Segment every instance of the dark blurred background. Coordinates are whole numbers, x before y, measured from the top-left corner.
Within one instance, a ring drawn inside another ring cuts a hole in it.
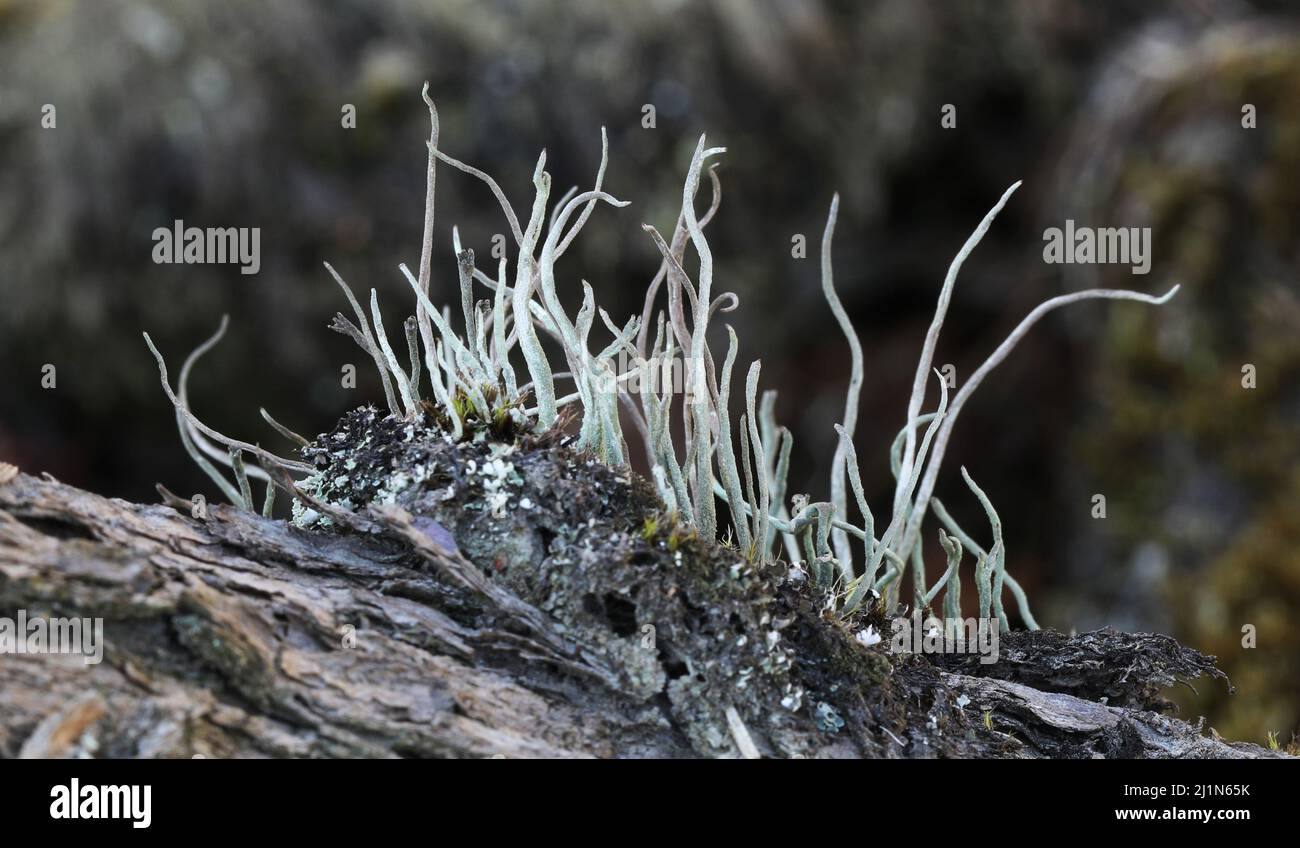
[[[324,329],[344,301],[319,264],[329,259],[359,292],[378,287],[393,332],[412,304],[396,263],[418,261],[428,119],[418,91],[426,78],[442,113],[442,149],[493,174],[525,215],[536,154],[545,147],[556,191],[592,182],[602,126],[610,132],[608,188],[633,206],[598,210],[563,262],[570,295],[584,277],[617,320],[637,311],[658,257],[639,223],[672,231],[686,165],[700,132],[724,146],[722,210],[710,228],[718,290],[738,292],[741,360],[762,357],[764,385],[780,389],[779,416],[796,434],[793,489],[824,496],[849,357],[819,290],[817,247],[832,191],[843,195],[835,248],[836,282],[866,346],[867,375],[857,441],[878,513],[889,503],[888,443],[902,422],[915,361],[949,260],[989,207],[1015,179],[1026,181],[963,270],[936,358],[967,377],[1024,314],[1045,297],[1091,285],[1184,291],[1166,308],[1095,302],[1045,319],[975,396],[958,425],[938,494],[982,538],[986,524],[956,471],[964,463],[1001,509],[1011,568],[1027,586],[1041,622],[1065,630],[1112,626],[1166,632],[1219,657],[1239,692],[1205,682],[1179,700],[1230,738],[1288,740],[1300,722],[1300,44],[1294,2],[833,2],[829,0],[341,2],[0,1],[0,459],[106,494],[151,502],[157,480],[177,491],[218,493],[184,455],[140,330],[151,332],[173,367],[230,312],[230,335],[198,368],[190,395],[197,412],[219,430],[272,445],[258,405],[305,434],[326,429],[348,407],[383,399],[353,343]],[[439,170],[434,299],[456,300],[450,224],[484,257],[504,221],[483,185],[445,166]],[[1041,234],[1068,218],[1089,226],[1152,226],[1152,273],[1133,277],[1126,266],[1046,266]],[[190,226],[261,227],[261,274],[243,277],[236,266],[154,265],[151,231],[180,217]],[[350,361],[363,377],[356,391],[341,389],[338,369]],[[791,258],[792,235],[807,236],[809,259]],[[1106,494],[1108,518],[1091,518],[1092,494]],[[1241,388],[1243,364],[1257,366],[1258,388]],[[45,363],[57,366],[57,388],[40,387]],[[356,129],[341,128],[343,104],[356,106]],[[1257,128],[1241,128],[1245,103],[1257,107]],[[57,127],[41,128],[43,105],[57,107]],[[956,107],[956,128],[940,127],[943,105]],[[641,127],[643,105],[656,106],[657,127]],[[1243,626],[1257,628],[1258,647],[1242,648]]]

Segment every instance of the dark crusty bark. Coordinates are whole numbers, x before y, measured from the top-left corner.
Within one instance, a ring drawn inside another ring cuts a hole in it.
[[[1145,700],[1147,681],[1211,670],[1184,667],[1139,636],[1107,643],[1145,658],[1140,681],[1110,680],[1100,689],[1079,684],[1085,673],[1070,675],[1058,693],[1043,690],[1060,678],[1051,658],[1071,649],[1063,636],[1035,635],[1032,650],[1015,636],[1008,680],[992,679],[979,668],[943,670],[921,657],[899,658],[855,642],[850,628],[824,617],[812,589],[765,572],[736,578],[727,549],[687,539],[671,554],[646,531],[587,541],[581,556],[611,563],[625,554],[645,574],[662,576],[654,590],[588,586],[596,608],[589,621],[542,610],[549,596],[470,560],[437,522],[396,505],[366,510],[355,528],[318,533],[215,504],[203,521],[174,505],[138,505],[94,495],[54,481],[21,474],[0,485],[0,612],[104,618],[105,662],[88,666],[78,656],[0,655],[0,755],[35,757],[503,756],[508,757],[861,756],[1254,757],[1269,753],[1252,745],[1228,745],[1179,720],[1116,703]],[[769,669],[731,670],[747,656],[732,646],[779,639],[785,661]],[[587,574],[572,544],[559,553],[537,552],[539,575],[561,566]],[[635,653],[646,615],[656,620],[658,645],[644,656]],[[537,462],[573,462],[561,448],[546,448]],[[608,623],[608,638],[597,638],[596,621]],[[600,478],[600,487],[637,483]],[[1110,705],[1087,699],[1111,692]],[[746,619],[746,603],[764,611]],[[611,564],[611,580],[628,574]]]

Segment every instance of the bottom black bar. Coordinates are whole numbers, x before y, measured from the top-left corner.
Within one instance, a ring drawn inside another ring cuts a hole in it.
[[[872,828],[889,821],[955,836],[978,833],[993,823],[1024,835],[1071,835],[1099,830],[1171,829],[1180,835],[1194,824],[1219,838],[1250,826],[1285,827],[1294,821],[1294,767],[1291,763],[1227,761],[993,762],[882,761],[870,762],[622,762],[213,761],[79,761],[10,761],[0,766],[5,799],[0,808],[6,831],[133,839],[144,834],[223,836],[377,834],[400,828],[416,834],[431,826],[451,838],[446,828],[458,822],[496,838],[513,832],[562,836],[587,818],[593,826],[606,817],[678,808],[682,823],[726,810],[726,827],[770,826],[782,817],[831,814]]]

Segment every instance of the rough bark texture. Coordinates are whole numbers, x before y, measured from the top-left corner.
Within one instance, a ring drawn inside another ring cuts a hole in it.
[[[89,666],[78,656],[6,655],[0,657],[0,755],[40,757],[496,756],[516,757],[853,756],[1256,757],[1270,752],[1203,735],[1198,727],[1152,712],[1155,685],[1213,670],[1212,661],[1162,638],[1091,633],[1073,639],[1045,632],[1004,639],[1005,664],[937,666],[924,657],[895,657],[853,639],[854,628],[821,615],[824,599],[781,567],[754,570],[724,547],[700,542],[637,511],[655,503],[641,483],[553,445],[528,448],[512,457],[520,491],[552,498],[505,517],[465,509],[477,492],[470,483],[438,505],[395,502],[334,516],[345,528],[306,530],[228,507],[210,506],[205,521],[190,517],[187,502],[139,506],[22,474],[0,484],[0,615],[103,617],[105,661]],[[468,453],[486,446],[448,446],[439,467],[464,470]],[[505,521],[495,536],[499,556],[484,560],[492,525]]]

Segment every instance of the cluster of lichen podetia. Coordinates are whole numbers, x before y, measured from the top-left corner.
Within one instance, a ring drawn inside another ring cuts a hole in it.
[[[1010,590],[1028,627],[1037,628],[1021,587],[1007,571],[1000,519],[985,494],[962,468],[964,479],[989,516],[994,543],[986,550],[955,523],[932,493],[955,420],[971,394],[1043,314],[1066,304],[1097,297],[1163,304],[1179,287],[1159,297],[1126,290],[1091,289],[1049,299],[1029,313],[952,398],[941,375],[937,410],[922,414],[936,345],[960,267],[1019,184],[1011,185],[971,235],[949,267],[917,367],[905,424],[890,449],[896,486],[890,522],[879,536],[864,493],[852,440],[863,379],[863,349],[833,286],[831,248],[839,197],[831,201],[821,249],[822,289],[851,350],[852,368],[826,502],[786,494],[792,434],[774,420],[775,393],[758,393],[760,362],[748,367],[743,410],[733,433],[729,401],[738,340],[728,325],[729,345],[719,372],[706,338],[712,316],[738,307],[733,292],[714,296],[712,255],[703,230],[719,208],[722,186],[709,160],[725,150],[698,143],[687,172],[680,213],[670,241],[649,225],[643,225],[663,256],[648,288],[642,313],[619,327],[597,303],[585,280],[581,308],[571,318],[558,297],[556,265],[599,203],[627,206],[602,189],[609,150],[603,130],[601,163],[591,191],[569,190],[547,214],[551,185],[542,154],[533,173],[534,203],[524,225],[493,178],[439,150],[439,118],[425,86],[423,94],[431,119],[423,241],[418,275],[398,266],[416,296],[416,314],[404,323],[409,367],[403,368],[386,334],[375,289],[370,290],[370,320],[345,281],[326,263],[352,307],[356,323],[339,313],[330,328],[350,336],[376,363],[391,416],[440,428],[451,441],[486,432],[501,438],[520,431],[549,432],[565,425],[564,407],[579,407],[576,446],[615,466],[629,462],[622,420],[632,421],[659,493],[678,522],[707,539],[725,535],[752,561],[769,562],[782,555],[830,590],[832,609],[844,616],[883,593],[892,607],[910,565],[916,608],[928,608],[945,586],[944,611],[948,617],[960,617],[960,564],[964,548],[975,554],[980,617],[996,616],[1007,629],[1001,596]],[[436,172],[439,160],[484,182],[499,202],[517,247],[512,286],[504,250],[494,278],[476,266],[454,227],[463,333],[454,332],[450,309],[439,310],[429,300]],[[187,358],[174,393],[162,358],[145,333],[176,415],[183,445],[235,505],[254,508],[249,478],[267,481],[264,513],[270,515],[276,485],[299,497],[313,468],[221,434],[203,424],[188,408],[186,386],[192,365],[225,331],[224,319],[220,331]],[[931,506],[944,528],[939,530],[948,565],[936,583],[928,586],[921,551],[921,524]],[[681,438],[672,434],[674,386],[657,383],[655,371],[680,357],[687,389],[680,413]],[[712,201],[704,216],[696,217],[696,194],[706,172],[712,185]],[[567,371],[555,371],[540,341],[542,333],[561,350]],[[598,315],[613,339],[593,354],[590,337]],[[306,441],[261,412],[280,434],[304,446]],[[850,487],[863,523],[854,525],[847,514]],[[689,246],[699,262],[694,280],[683,267]],[[524,382],[511,360],[516,348],[529,378]],[[232,468],[237,483],[231,484],[210,459]],[[862,545],[863,567],[854,568],[853,539]],[[575,391],[558,397],[556,381],[572,381]],[[719,527],[717,504],[727,505],[728,527]],[[475,300],[475,282],[492,292],[491,299]],[[618,373],[615,357],[629,357],[632,367]],[[244,453],[255,457],[261,467],[244,465]],[[433,399],[425,399],[422,387],[427,380]],[[635,377],[641,391],[625,390]],[[667,307],[655,303],[664,288]]]

